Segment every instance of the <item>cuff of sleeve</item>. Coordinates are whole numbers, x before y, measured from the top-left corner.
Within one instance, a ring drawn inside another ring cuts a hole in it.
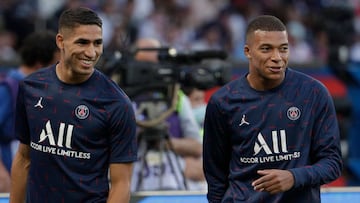
[[[302,169],[300,168],[295,168],[293,169],[289,169],[289,171],[293,174],[294,178],[294,184],[293,188],[297,188],[305,186],[306,177],[305,179],[302,174],[303,174]]]

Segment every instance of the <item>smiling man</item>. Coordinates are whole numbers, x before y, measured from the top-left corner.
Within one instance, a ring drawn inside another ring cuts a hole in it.
[[[241,77],[227,84],[212,95],[207,107],[204,126],[204,140],[203,144],[204,152],[204,170],[208,186],[208,200],[212,203],[277,203],[282,202],[301,203],[305,202],[320,203],[320,186],[334,180],[340,176],[342,168],[338,123],[336,119],[336,114],[332,99],[327,89],[318,81],[304,74],[287,67],[289,54],[288,34],[285,26],[277,17],[265,15],[256,17],[249,23],[246,34],[246,43],[244,47],[244,52],[249,62],[249,71]]]
[[[10,203],[37,202],[112,202],[117,203],[129,202],[130,196],[130,182],[133,162],[137,160],[137,148],[135,135],[136,123],[132,106],[128,97],[113,81],[97,70],[95,66],[103,51],[102,28],[102,21],[94,11],[86,8],[75,8],[64,11],[59,20],[59,31],[56,37],[56,41],[61,53],[60,61],[52,66],[33,73],[20,84],[18,96],[16,118],[16,135],[21,143],[12,165]]]

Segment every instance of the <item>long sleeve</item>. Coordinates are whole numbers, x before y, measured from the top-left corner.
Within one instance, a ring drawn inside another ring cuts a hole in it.
[[[220,202],[222,199],[227,189],[229,182],[228,178],[229,174],[229,166],[231,149],[230,140],[229,142],[230,136],[226,131],[223,118],[224,116],[219,110],[215,100],[213,99],[209,101],[207,108],[205,121],[204,126],[204,136],[203,151],[204,170],[206,179],[208,183],[208,193],[207,195],[209,202]]]
[[[315,122],[312,138],[311,161],[313,162],[309,165],[299,168],[290,169],[294,175],[295,179],[295,188],[307,186],[316,186],[328,183],[336,179],[341,175],[342,167],[342,159],[341,157],[339,128],[337,122],[335,109],[331,97],[327,94],[322,94],[329,97],[320,97],[321,102],[316,110]]]

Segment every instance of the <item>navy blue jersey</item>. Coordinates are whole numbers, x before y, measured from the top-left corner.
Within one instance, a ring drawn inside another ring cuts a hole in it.
[[[62,83],[57,77],[55,71],[55,66],[41,70],[29,76],[20,84],[17,105],[16,133],[19,140],[31,147],[31,163],[28,178],[27,202],[106,202],[109,190],[108,171],[109,164],[132,162],[137,159],[137,147],[135,137],[136,125],[134,113],[130,100],[118,86],[96,69],[91,77],[84,83],[72,85]]]
[[[210,202],[239,202],[256,203],[283,202],[299,203],[308,202],[315,203],[320,201],[320,185],[330,182],[340,176],[342,167],[339,132],[333,101],[327,89],[318,81],[304,74],[288,68],[284,81],[279,87],[266,91],[257,91],[250,87],[245,75],[225,85],[212,95],[207,107],[204,129],[204,166],[206,178],[209,186],[207,196]],[[256,172],[261,169],[289,169],[295,177],[295,186],[287,192],[271,195],[266,192],[256,192],[250,184],[259,177]]]

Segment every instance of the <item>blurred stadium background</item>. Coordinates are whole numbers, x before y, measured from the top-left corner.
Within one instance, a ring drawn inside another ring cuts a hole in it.
[[[152,37],[161,41],[165,46],[174,47],[179,51],[200,50],[225,50],[228,54],[228,61],[232,66],[232,79],[238,77],[247,70],[247,64],[242,52],[245,26],[249,19],[258,14],[271,14],[277,16],[286,23],[289,32],[290,52],[290,67],[294,68],[313,76],[323,82],[333,96],[340,124],[343,158],[345,166],[342,177],[330,184],[323,186],[321,195],[323,202],[329,203],[342,202],[360,202],[360,141],[360,0],[257,0],[165,0],[59,0],[55,1],[41,0],[0,0],[0,71],[5,71],[18,66],[19,60],[17,52],[25,36],[34,31],[46,29],[56,30],[57,20],[61,11],[67,8],[77,6],[88,6],[98,11],[104,22],[104,56],[107,57],[116,51],[130,49],[136,39],[144,37]],[[160,191],[133,194],[132,201],[141,203],[160,202],[206,202],[205,191]],[[8,194],[0,194],[0,203],[8,201]],[[216,87],[207,91],[207,99],[216,88]]]

